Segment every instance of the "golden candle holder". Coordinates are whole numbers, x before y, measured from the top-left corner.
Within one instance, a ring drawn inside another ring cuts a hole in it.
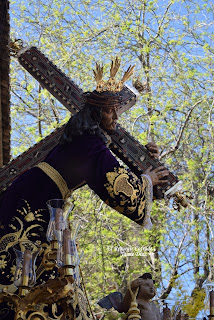
[[[46,320],[50,319],[48,314],[45,310],[47,306],[55,304],[62,308],[62,319],[71,320],[74,318],[68,315],[73,313],[73,307],[69,300],[73,296],[74,290],[72,284],[74,280],[72,276],[66,277],[57,277],[57,278],[48,280],[46,283],[38,285],[32,288],[26,287],[27,291],[24,296],[17,295],[4,292],[0,293],[0,302],[6,301],[13,305],[15,312],[15,316],[14,320]],[[23,289],[22,285],[21,287],[22,291]]]

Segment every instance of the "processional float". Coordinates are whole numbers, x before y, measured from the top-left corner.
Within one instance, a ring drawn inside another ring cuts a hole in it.
[[[43,284],[35,286],[30,286],[32,271],[32,258],[37,255],[33,248],[27,247],[23,244],[22,261],[16,274],[15,280],[16,284],[19,288],[19,295],[8,293],[6,287],[0,294],[0,301],[8,301],[14,305],[16,310],[15,320],[34,320],[39,319],[43,320],[50,319],[44,308],[49,304],[62,306],[63,312],[58,319],[73,319],[76,305],[80,309],[80,319],[88,319],[82,292],[79,288],[78,277],[78,255],[76,249],[75,239],[70,238],[70,231],[67,227],[66,222],[63,224],[60,218],[66,216],[65,212],[67,204],[56,207],[48,228],[47,237],[50,244],[44,253],[43,264],[42,268],[51,269],[57,265],[60,276],[49,280]],[[16,55],[21,65],[45,88],[74,115],[81,110],[84,103],[83,91],[35,47],[26,47],[28,48],[16,49]],[[162,165],[157,159],[151,158],[147,149],[136,140],[123,128],[118,124],[116,130],[112,136],[112,142],[109,147],[138,177],[149,167],[157,168]],[[41,162],[56,144],[63,131],[64,126],[62,126],[38,143],[26,151],[0,170],[0,193],[4,191],[13,181],[19,175]],[[158,185],[154,189],[154,194],[157,199],[165,198],[169,199],[173,197],[175,205],[179,208],[181,206],[187,207],[188,203],[186,196],[182,193],[182,184],[179,180],[173,173],[169,172],[167,178],[167,183]],[[124,85],[121,96],[121,106],[119,110],[120,114],[128,109],[136,103],[136,94]],[[129,319],[140,319],[139,313],[135,311],[134,314],[129,313]],[[73,242],[73,252],[70,247]],[[75,292],[77,298],[74,302]],[[51,232],[55,235],[50,237]],[[72,259],[76,259],[76,263]]]

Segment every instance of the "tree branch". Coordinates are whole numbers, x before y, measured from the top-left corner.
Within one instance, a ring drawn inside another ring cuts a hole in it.
[[[160,299],[166,299],[170,293],[173,287],[173,285],[176,279],[177,279],[178,271],[178,261],[182,246],[184,241],[187,234],[187,230],[185,234],[184,234],[182,239],[179,245],[177,254],[176,256],[174,265],[169,282],[167,287],[164,291],[160,297]]]
[[[202,99],[198,101],[191,107],[191,108],[188,113],[185,121],[179,132],[177,140],[174,146],[172,147],[168,150],[164,152],[160,155],[160,159],[161,159],[177,150],[181,141],[184,131],[190,118],[192,113],[196,106],[198,106],[201,102],[205,101]]]

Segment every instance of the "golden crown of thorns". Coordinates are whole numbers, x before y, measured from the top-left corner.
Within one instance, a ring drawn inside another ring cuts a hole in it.
[[[114,61],[113,59],[112,61],[110,71],[110,78],[106,81],[102,80],[103,74],[103,65],[101,66],[100,64],[96,63],[96,70],[93,70],[95,79],[97,83],[96,90],[98,92],[110,91],[113,92],[118,92],[122,90],[124,82],[130,78],[133,74],[135,65],[134,67],[130,65],[126,72],[124,73],[123,78],[119,81],[115,81],[115,76],[118,71],[120,67],[120,61],[117,56]]]

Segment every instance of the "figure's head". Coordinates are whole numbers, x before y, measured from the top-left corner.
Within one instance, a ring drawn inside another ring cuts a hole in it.
[[[83,108],[75,115],[70,119],[61,138],[60,143],[64,143],[72,141],[72,136],[82,135],[85,131],[93,135],[97,135],[102,138],[107,143],[107,139],[100,128],[110,134],[115,130],[118,117],[126,108],[130,101],[135,104],[136,100],[136,96],[132,97],[127,92],[123,85],[126,80],[133,74],[134,67],[129,67],[120,81],[115,81],[115,76],[121,63],[117,57],[111,64],[110,73],[110,78],[106,81],[102,80],[103,74],[103,69],[100,65],[96,64],[96,70],[93,70],[97,86],[93,92],[86,92],[83,94],[84,100]]]
[[[115,77],[120,67],[120,61],[117,56],[116,59],[111,61],[110,76],[107,81],[103,80],[103,68],[100,64],[96,63],[96,67],[93,71],[94,73],[94,77],[97,83],[96,90],[87,95],[86,96],[86,105],[97,106],[101,109],[102,113],[102,117],[100,123],[100,127],[106,131],[106,132],[110,133],[115,130],[118,117],[121,110],[123,100],[124,90],[124,82],[130,78],[133,74],[134,66],[130,66],[124,74],[120,81],[116,81]]]
[[[101,116],[99,124],[102,129],[109,133],[110,133],[115,130],[118,117],[118,111],[120,107],[120,104],[121,98],[119,94],[107,91],[99,93],[97,91],[93,91],[93,92],[87,94],[86,97],[86,105],[90,108],[92,108],[100,110],[100,116]]]
[[[142,283],[139,288],[138,297],[138,298],[142,298],[148,300],[152,299],[155,295],[156,294],[156,290],[154,285],[155,281],[152,279],[152,275],[149,273],[144,273],[143,275],[138,278],[140,278],[142,279]]]
[[[85,103],[82,109],[75,115],[70,119],[64,130],[63,134],[61,138],[60,143],[70,142],[74,136],[82,135],[84,132],[101,137],[106,144],[107,140],[105,136],[101,131],[100,128],[110,134],[115,130],[118,117],[117,111],[120,105],[120,98],[117,94],[106,92],[99,93],[99,94],[95,91],[91,92],[84,93]]]

